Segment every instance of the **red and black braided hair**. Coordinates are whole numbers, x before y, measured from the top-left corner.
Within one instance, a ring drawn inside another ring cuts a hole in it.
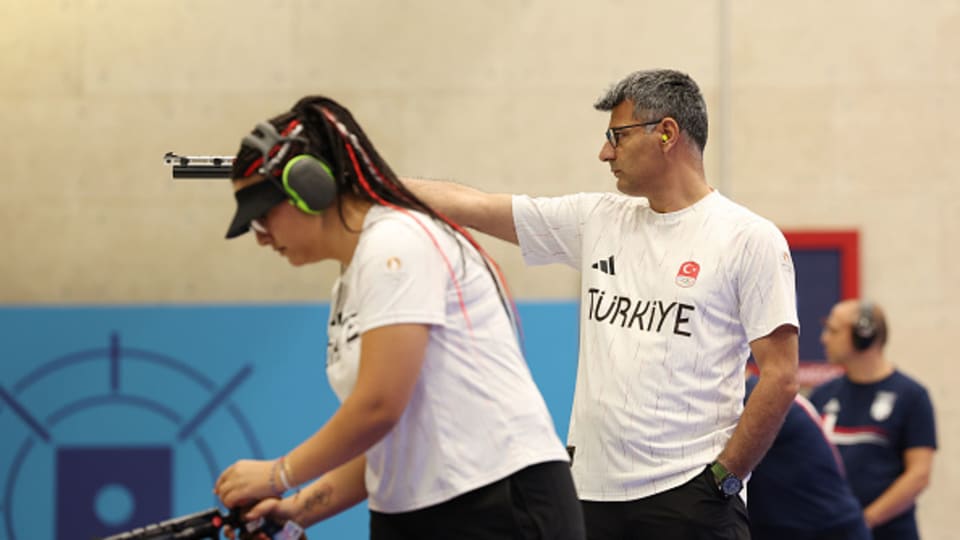
[[[463,237],[477,250],[500,295],[503,305],[520,338],[519,318],[499,267],[468,231],[428,205],[407,189],[376,149],[350,111],[332,99],[322,96],[308,96],[301,98],[289,111],[268,120],[280,134],[288,134],[297,124],[303,128],[281,161],[273,165],[273,171],[266,171],[267,176],[282,169],[286,161],[299,154],[309,154],[325,162],[330,168],[336,184],[336,206],[341,222],[348,227],[343,214],[342,197],[348,193],[362,200],[394,208],[401,211],[414,210],[424,213],[442,225],[449,233]],[[259,171],[264,159],[262,151],[246,144],[242,144],[234,161],[231,176],[234,181],[248,177]],[[275,154],[279,148],[279,143],[271,152]]]

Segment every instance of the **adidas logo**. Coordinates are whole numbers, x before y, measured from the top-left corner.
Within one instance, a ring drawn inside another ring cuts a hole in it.
[[[599,260],[591,265],[591,268],[596,269],[606,274],[615,275],[614,257],[612,255],[607,258]]]

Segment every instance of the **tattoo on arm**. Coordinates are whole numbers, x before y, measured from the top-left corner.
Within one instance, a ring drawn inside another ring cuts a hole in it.
[[[331,504],[332,494],[333,489],[331,484],[326,483],[322,483],[313,490],[312,491],[304,502],[304,509],[309,513],[317,511],[319,507],[328,506]]]

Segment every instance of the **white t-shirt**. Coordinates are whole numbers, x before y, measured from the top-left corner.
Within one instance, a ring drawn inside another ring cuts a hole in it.
[[[527,264],[563,263],[581,270],[580,345],[578,369],[568,443],[576,447],[572,470],[581,500],[630,501],[668,490],[693,478],[718,456],[735,428],[742,410],[745,363],[750,353],[749,341],[765,336],[783,324],[798,326],[793,265],[786,241],[775,225],[714,191],[695,204],[677,212],[663,214],[652,211],[646,199],[609,193],[579,194],[554,198],[513,197],[513,214],[522,253]]]
[[[414,393],[396,426],[367,452],[366,484],[371,510],[389,513],[409,511],[436,504],[505,477],[531,464],[568,459],[543,399],[520,352],[515,333],[492,280],[473,247],[446,231],[424,214],[416,212],[403,213],[375,204],[366,216],[354,257],[334,286],[328,341],[327,372],[332,389],[343,402],[356,384],[363,333],[373,328],[402,323],[430,324],[429,342]],[[455,281],[443,259],[451,264]]]

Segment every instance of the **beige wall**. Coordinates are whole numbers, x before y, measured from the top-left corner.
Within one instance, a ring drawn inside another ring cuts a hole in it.
[[[959,441],[956,354],[947,335],[960,326],[957,234],[960,229],[960,186],[956,155],[960,144],[960,0],[810,1],[493,0],[324,1],[296,0],[0,0],[0,114],[5,128],[0,147],[0,227],[6,238],[0,273],[0,303],[21,304],[325,300],[336,267],[331,263],[296,272],[249,240],[221,241],[233,204],[225,181],[172,181],[160,157],[169,150],[184,154],[233,154],[241,136],[258,120],[285,110],[302,94],[325,93],[349,106],[394,168],[406,174],[452,178],[487,189],[545,194],[612,189],[612,179],[597,158],[607,120],[591,103],[608,85],[632,69],[672,66],[691,73],[704,89],[713,116],[707,154],[709,179],[724,192],[789,229],[858,228],[862,231],[863,290],[888,308],[893,330],[891,357],[930,387],[938,410],[941,445],[934,483],[922,499],[920,515],[925,538],[946,540],[957,536],[951,513],[960,491],[960,467],[954,458]],[[564,268],[524,269],[514,248],[488,240],[520,298],[575,298],[577,274]]]

